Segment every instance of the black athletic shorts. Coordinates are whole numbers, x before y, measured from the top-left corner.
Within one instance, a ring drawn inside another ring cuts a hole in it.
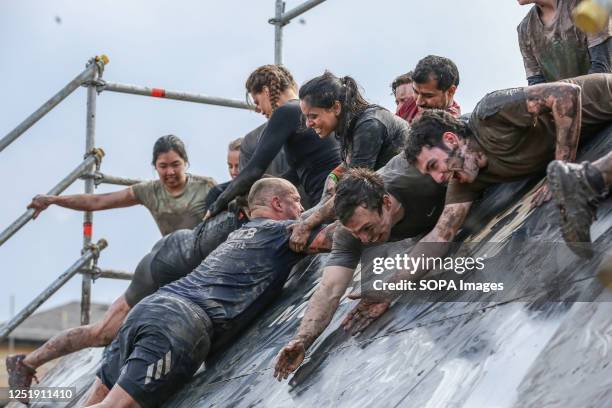
[[[167,400],[189,380],[204,361],[210,349],[213,330],[212,322],[202,309],[188,300],[176,295],[156,293],[147,297],[132,309],[114,341],[105,349],[102,364],[97,375],[110,390],[116,383],[144,408],[157,407]]]
[[[136,269],[132,281],[126,291],[125,296],[128,305],[132,307],[145,297],[153,293],[162,286],[181,278],[189,273],[194,269],[219,245],[226,240],[228,235],[248,221],[244,215],[226,211],[200,224],[192,230],[179,230],[169,234],[156,243],[151,251],[141,260]]]

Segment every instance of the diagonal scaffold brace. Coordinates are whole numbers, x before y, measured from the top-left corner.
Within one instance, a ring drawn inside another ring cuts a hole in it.
[[[61,193],[84,174],[89,172],[91,167],[94,165],[98,167],[104,155],[104,151],[100,148],[94,148],[85,157],[84,161],[80,164],[62,180],[58,184],[48,191],[47,195],[57,195]],[[0,246],[4,244],[8,239],[23,227],[26,223],[32,219],[35,211],[32,209],[28,209],[8,227],[0,234]]]
[[[100,239],[96,244],[92,244],[84,250],[81,257],[33,300],[20,312],[12,319],[0,328],[0,341],[2,341],[20,324],[28,317],[36,311],[40,305],[41,305],[75,275],[81,271],[84,266],[92,262],[96,263],[99,256],[100,252],[106,248],[108,244],[105,239]]]
[[[62,101],[79,87],[95,78],[96,74],[103,71],[105,66],[110,62],[106,55],[102,55],[91,59],[86,65],[86,69],[74,78],[63,88],[41,106],[10,132],[0,140],[0,152],[2,151]]]

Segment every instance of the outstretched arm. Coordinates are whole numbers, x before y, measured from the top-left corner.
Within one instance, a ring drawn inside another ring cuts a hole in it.
[[[54,204],[66,208],[83,211],[95,211],[132,206],[140,203],[136,197],[131,187],[116,192],[101,194],[82,194],[62,196],[42,195],[35,196],[26,208],[35,210],[33,218],[35,218],[50,205]]]
[[[336,266],[325,267],[322,279],[310,300],[305,315],[302,320],[296,336],[278,354],[275,367],[274,375],[279,381],[286,378],[302,363],[306,351],[329,324],[338,306],[340,299],[345,292],[352,278],[354,270],[348,268]]]

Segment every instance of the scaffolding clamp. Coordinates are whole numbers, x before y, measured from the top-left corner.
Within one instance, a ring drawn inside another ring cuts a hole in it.
[[[101,80],[104,70],[105,66],[110,62],[109,58],[104,54],[90,58],[87,63],[85,67],[90,67],[93,63],[96,67],[97,75],[95,74],[90,78],[82,83],[81,86],[87,87],[94,86],[97,88],[105,81]],[[99,89],[97,93],[100,93]]]
[[[93,266],[88,272],[90,275],[93,282],[94,282],[99,278],[100,278],[102,274],[102,270],[97,265],[97,257],[94,262],[95,262]]]
[[[92,281],[93,282],[94,282],[99,278],[102,276],[102,269],[97,266],[97,264],[95,264],[90,268],[85,268],[80,270],[80,273],[89,275]]]
[[[101,54],[101,55],[93,57],[88,61],[88,65],[91,64],[95,64],[97,67],[98,72],[98,76],[101,77],[104,71],[105,66],[110,63],[110,61],[107,55],[103,54]]]
[[[86,252],[91,251],[93,255],[94,263],[95,266],[101,250],[105,249],[108,245],[108,243],[105,239],[101,238],[96,244],[92,243],[84,247],[81,252],[81,255],[84,255]]]
[[[84,159],[86,159],[91,156],[94,156],[96,163],[96,171],[99,171],[102,159],[105,155],[104,149],[100,148],[93,148],[92,150],[88,152],[84,155]]]
[[[283,22],[282,19],[277,18],[273,17],[268,20],[268,23],[272,25],[278,25],[282,27],[283,27],[289,23],[290,22]]]
[[[96,86],[96,90],[97,94],[101,94],[105,89],[107,85],[107,83],[104,79],[100,78],[90,82],[92,83],[90,84]]]
[[[99,170],[99,166],[97,166],[97,168],[95,172],[93,173],[93,177],[94,183],[96,187],[100,185],[103,181],[104,176],[103,175]]]
[[[100,253],[100,251],[106,248],[108,244],[106,240],[102,238],[98,242],[94,244],[92,243],[84,247],[81,252],[82,255],[90,251],[93,255],[92,264],[91,268],[83,270],[83,272],[90,274],[92,281],[94,281],[102,275],[102,271],[97,265]]]

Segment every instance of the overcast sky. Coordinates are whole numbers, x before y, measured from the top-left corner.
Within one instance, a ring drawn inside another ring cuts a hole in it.
[[[88,58],[105,52],[111,60],[103,77],[109,81],[181,90],[239,99],[244,99],[244,81],[252,70],[263,64],[273,62],[273,27],[266,22],[274,13],[274,0],[213,1],[209,0],[174,1],[144,0],[117,1],[22,0],[2,2],[0,17],[0,77],[3,100],[0,111],[0,137],[4,136],[83,69]],[[352,75],[360,83],[369,101],[395,109],[389,86],[394,77],[412,69],[419,59],[429,54],[443,55],[456,61],[462,79],[456,97],[466,113],[490,90],[525,85],[524,73],[515,28],[529,8],[518,6],[516,0],[440,0],[418,1],[392,0],[329,0],[301,16],[305,23],[295,20],[284,29],[284,62],[300,84],[327,69],[339,75]],[[263,122],[263,116],[242,110],[118,94],[107,92],[98,96],[97,145],[106,151],[101,170],[108,174],[145,179],[156,177],[150,164],[152,144],[159,136],[173,132],[186,142],[191,163],[190,172],[214,177],[219,183],[228,179],[224,155],[228,141],[243,135]],[[85,138],[85,89],[79,89],[0,154],[0,192],[0,230],[5,228],[24,211],[32,196],[49,190],[83,159]],[[9,296],[14,293],[18,311],[79,257],[82,241],[82,214],[54,206],[0,247],[0,272],[4,278],[0,290],[0,321],[9,318]],[[161,235],[146,208],[140,206],[94,214],[94,239],[106,238],[110,244],[100,257],[100,267],[131,270]],[[110,303],[128,286],[126,281],[97,280],[93,287],[93,301]],[[81,277],[75,277],[42,307],[49,307],[80,298]],[[76,182],[66,193],[82,192],[83,182]],[[115,191],[117,186],[99,186],[98,192]],[[302,1],[288,0],[287,11]]]

